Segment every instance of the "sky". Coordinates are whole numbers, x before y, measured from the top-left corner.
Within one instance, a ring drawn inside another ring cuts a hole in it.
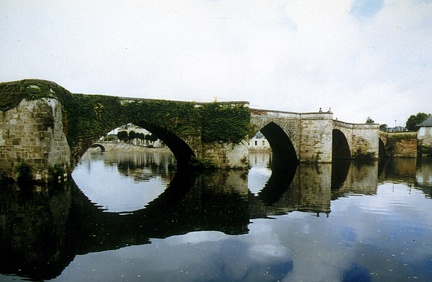
[[[326,112],[330,106],[334,117],[347,122],[364,123],[368,117],[380,124],[404,126],[410,115],[420,112],[432,113],[432,0],[269,0],[263,1],[237,0],[169,0],[75,1],[0,0],[0,82],[35,78],[53,81],[74,93],[79,93],[203,102],[222,101],[249,101],[250,107],[291,112],[316,112],[320,107]]]

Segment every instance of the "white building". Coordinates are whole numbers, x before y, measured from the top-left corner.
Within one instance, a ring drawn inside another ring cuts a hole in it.
[[[258,131],[256,135],[252,138],[249,141],[248,146],[249,144],[249,149],[256,150],[271,150],[270,145],[268,141],[262,133]]]
[[[421,147],[423,152],[421,153],[426,153],[432,151],[432,115],[429,115],[429,116],[426,120],[421,123],[417,125],[419,129],[417,133],[417,139],[419,140],[419,144]]]

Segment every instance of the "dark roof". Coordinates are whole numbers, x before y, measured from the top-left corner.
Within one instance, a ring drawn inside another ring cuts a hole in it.
[[[426,120],[416,126],[423,127],[432,127],[432,115],[429,115],[429,116]]]
[[[265,140],[265,137],[259,130],[254,137],[257,139],[263,139],[264,138]]]

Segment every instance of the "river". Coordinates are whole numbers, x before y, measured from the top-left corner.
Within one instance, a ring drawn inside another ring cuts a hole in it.
[[[270,169],[271,155],[267,153],[250,153],[248,171],[234,170],[192,175],[177,171],[174,157],[169,152],[148,151],[124,153],[104,152],[86,152],[67,183],[53,187],[37,186],[31,188],[0,184],[0,281],[34,280],[57,281],[404,281],[432,281],[432,160],[399,159],[364,163],[344,161],[327,164],[302,164],[294,168]]]

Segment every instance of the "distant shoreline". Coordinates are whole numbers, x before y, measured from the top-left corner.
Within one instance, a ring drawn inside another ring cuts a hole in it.
[[[114,142],[109,142],[111,148],[109,150],[107,147],[107,152],[168,152],[172,153],[170,149],[167,147],[150,147],[135,145],[123,142],[116,143]],[[89,148],[88,151],[91,152],[96,152],[101,151],[101,149],[96,147],[97,148]]]

